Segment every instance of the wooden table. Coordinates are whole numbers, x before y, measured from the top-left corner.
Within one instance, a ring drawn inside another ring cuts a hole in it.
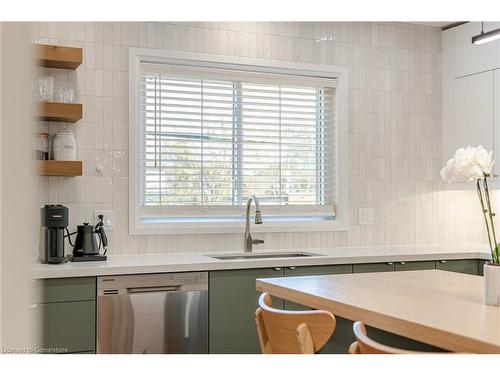
[[[317,309],[329,310],[334,314],[354,321],[360,320],[368,325],[438,347],[457,352],[490,353],[500,353],[500,308],[483,304],[483,281],[482,277],[437,270],[388,272],[278,278],[258,279],[256,283],[257,290],[294,302]]]

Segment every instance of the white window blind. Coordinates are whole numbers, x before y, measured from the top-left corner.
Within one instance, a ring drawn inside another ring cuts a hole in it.
[[[279,212],[310,211],[331,212],[335,202],[336,184],[335,80],[292,76],[210,69],[179,68],[151,65],[141,70],[140,87],[140,124],[141,128],[140,161],[141,206],[145,211],[178,214],[202,211],[206,213],[240,213],[248,197],[255,193],[262,204]]]

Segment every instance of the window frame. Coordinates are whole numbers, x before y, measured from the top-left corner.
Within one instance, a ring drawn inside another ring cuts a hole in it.
[[[268,232],[343,231],[347,230],[348,213],[347,164],[347,150],[348,98],[347,71],[345,67],[331,65],[299,63],[264,59],[246,58],[182,52],[175,52],[142,48],[129,48],[129,233],[133,235],[160,234],[244,233],[244,217],[219,221],[196,220],[196,214],[189,220],[177,220],[173,218],[162,220],[151,220],[147,223],[141,222],[140,195],[140,165],[138,155],[140,151],[140,80],[141,64],[148,63],[172,64],[229,69],[236,69],[250,71],[268,72],[274,74],[286,74],[303,75],[308,77],[333,78],[337,80],[336,94],[337,170],[337,197],[335,209],[335,219],[327,220],[316,215],[312,212],[296,218],[274,220],[270,218],[260,225],[252,225],[252,232]],[[266,216],[265,206],[262,213]]]

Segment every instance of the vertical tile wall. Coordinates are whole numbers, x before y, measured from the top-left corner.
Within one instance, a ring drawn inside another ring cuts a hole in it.
[[[77,99],[84,104],[84,119],[76,124],[41,123],[40,127],[54,133],[63,126],[75,131],[78,144],[78,157],[85,162],[84,176],[77,178],[40,177],[40,203],[56,202],[70,207],[72,227],[84,221],[93,222],[94,209],[114,209],[116,217],[115,229],[109,233],[112,254],[132,254],[195,251],[239,250],[242,246],[241,234],[209,235],[129,236],[128,228],[128,47],[141,47],[312,63],[347,65],[349,72],[349,194],[351,223],[347,232],[275,233],[263,234],[266,249],[466,242],[476,242],[485,240],[474,191],[445,191],[439,180],[441,137],[441,35],[438,29],[422,26],[398,23],[275,23],[40,23],[34,24],[33,39],[39,42],[84,47],[84,63],[74,72],[51,70],[56,79],[56,87],[69,87],[77,89]],[[368,226],[357,225],[358,207],[374,207],[375,224]],[[102,167],[102,173],[96,173],[97,167]]]

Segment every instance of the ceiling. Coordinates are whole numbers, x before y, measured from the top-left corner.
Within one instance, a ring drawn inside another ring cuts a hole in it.
[[[421,25],[430,26],[438,28],[444,28],[448,26],[454,25],[458,23],[462,23],[463,22],[453,21],[416,21],[414,22],[407,22],[409,23]]]

